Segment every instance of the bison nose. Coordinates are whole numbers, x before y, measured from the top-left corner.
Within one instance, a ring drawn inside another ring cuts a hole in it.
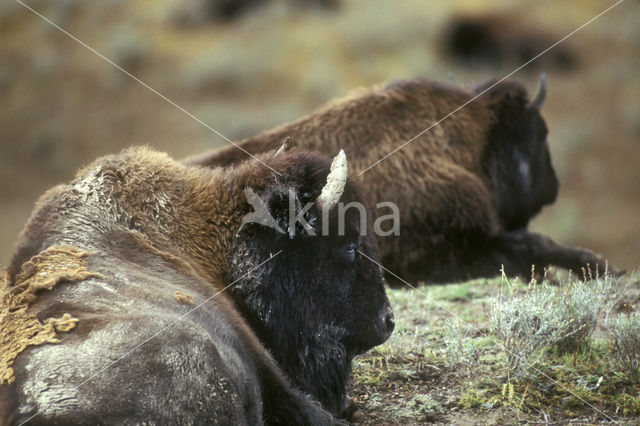
[[[395,321],[393,312],[390,309],[389,311],[385,318],[385,324],[387,328],[387,331],[390,335],[394,329],[395,325]]]
[[[355,353],[359,354],[363,353],[373,347],[381,344],[388,340],[394,330],[395,324],[394,315],[391,308],[387,302],[379,312],[375,320],[367,322],[364,328],[359,331],[355,336]]]
[[[392,333],[394,329],[395,325],[395,320],[393,312],[390,306],[388,306],[381,315],[380,323],[382,324],[382,329],[385,336],[384,340],[388,339],[388,338]]]

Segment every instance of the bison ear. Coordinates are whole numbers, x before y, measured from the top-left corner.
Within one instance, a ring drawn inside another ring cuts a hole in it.
[[[297,236],[312,236],[316,235],[317,213],[313,205],[313,200],[309,194],[301,193],[296,187],[286,187],[282,186],[273,189],[266,194],[265,200],[269,213],[287,237],[291,239]]]
[[[495,81],[490,81],[475,88],[476,94],[480,94],[487,99],[488,103],[491,108],[499,111],[505,108],[524,108],[528,103],[528,97],[526,88],[517,82],[509,81],[501,82],[497,84]]]
[[[280,154],[287,151],[291,150],[296,144],[296,142],[291,137],[287,136],[280,147],[275,153],[272,157],[276,157]]]

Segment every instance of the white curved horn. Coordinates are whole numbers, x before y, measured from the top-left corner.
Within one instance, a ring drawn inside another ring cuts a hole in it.
[[[343,193],[347,178],[348,168],[346,156],[343,150],[341,150],[334,158],[331,165],[329,173],[327,177],[327,181],[316,201],[321,211],[329,212],[336,206]]]
[[[294,142],[292,138],[288,136],[287,136],[281,146],[273,156],[274,157],[278,156],[281,152],[287,151],[293,146]]]
[[[534,97],[529,104],[530,107],[540,111],[545,99],[546,95],[546,73],[541,73],[540,80],[539,84],[538,89]]]

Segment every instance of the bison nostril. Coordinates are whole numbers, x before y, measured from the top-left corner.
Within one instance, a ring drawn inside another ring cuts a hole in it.
[[[392,312],[389,312],[386,316],[385,320],[385,324],[387,332],[390,333],[392,332],[395,326],[395,321],[394,316]]]

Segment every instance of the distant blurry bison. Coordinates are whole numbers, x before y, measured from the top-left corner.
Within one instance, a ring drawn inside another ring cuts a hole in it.
[[[504,264],[505,273],[530,277],[533,264],[539,272],[551,264],[579,271],[588,264],[603,273],[606,263],[589,251],[561,247],[545,236],[526,231],[529,222],[544,206],[555,202],[558,190],[558,182],[551,161],[547,140],[547,128],[539,112],[546,92],[544,79],[534,99],[529,100],[525,89],[517,82],[504,82],[493,87],[484,94],[426,132],[425,129],[494,84],[489,82],[471,91],[422,79],[397,82],[335,102],[306,117],[241,142],[240,146],[252,154],[273,149],[286,137],[297,139],[301,148],[331,155],[344,146],[355,170],[364,170],[415,136],[413,141],[369,169],[359,178],[378,202],[393,202],[399,207],[400,231],[377,238],[381,258],[390,269],[405,278],[444,282],[496,275]],[[245,157],[245,153],[232,146],[188,159],[187,163],[213,167],[229,165]]]
[[[491,65],[496,67],[507,66],[515,67],[525,63],[556,43],[561,37],[525,21],[517,15],[492,13],[485,15],[463,15],[455,16],[445,27],[442,39],[442,46],[445,52],[452,57],[472,65]],[[539,66],[546,69],[571,70],[578,64],[578,58],[574,51],[563,44],[555,47],[533,62],[527,69],[532,70]]]
[[[173,13],[173,20],[180,24],[201,24],[213,21],[230,21],[237,18],[243,14],[272,2],[274,0],[189,0],[181,3]],[[340,0],[288,0],[284,2],[293,7],[318,7],[324,9],[334,9],[340,6]]]
[[[2,280],[0,314],[0,424],[20,424],[28,419],[38,424],[328,424],[345,408],[345,390],[353,356],[387,340],[394,324],[380,269],[360,253],[377,260],[373,241],[357,228],[360,222],[348,216],[344,235],[324,231],[317,215],[326,215],[329,224],[336,220],[337,200],[365,202],[358,185],[346,178],[346,160],[339,156],[339,165],[329,173],[329,160],[316,154],[300,153],[263,154],[262,160],[272,168],[256,167],[256,159],[223,170],[185,166],[160,153],[140,148],[103,158],[81,171],[72,183],[53,188],[41,198],[20,239],[17,250]],[[239,224],[252,211],[244,195],[249,186],[284,232],[258,223]],[[289,228],[290,207],[302,205],[316,201],[304,214],[308,227]]]

